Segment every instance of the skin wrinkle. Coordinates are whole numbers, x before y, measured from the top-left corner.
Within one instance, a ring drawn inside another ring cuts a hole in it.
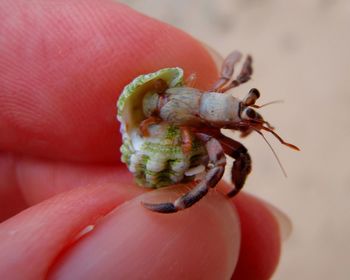
[[[85,186],[105,184],[111,184],[117,182],[125,184],[132,192],[141,193],[145,190],[129,183],[132,182],[132,175],[128,172],[124,166],[96,166],[92,164],[78,164],[61,162],[42,159],[35,159],[24,157],[20,160],[16,160],[17,176],[18,185],[21,189],[28,204],[31,205],[39,202],[61,192],[69,190],[73,188]]]
[[[0,186],[0,223],[7,218],[14,215],[22,210],[27,207],[20,189],[17,179],[17,172],[14,158],[9,154],[0,152],[0,179],[1,177]]]
[[[186,231],[186,227],[182,227],[181,231],[176,231],[172,232],[172,233],[167,240],[167,244],[166,244],[162,247],[160,251],[157,251],[157,258],[160,262],[162,260],[165,255],[166,258],[166,256],[169,252],[169,248],[171,248],[176,241],[178,241],[183,235]],[[151,266],[150,269],[146,271],[150,276],[153,275],[157,267],[154,266],[153,269]]]
[[[172,243],[173,243],[180,238],[181,238],[181,234],[182,236],[188,229],[186,227],[182,227],[180,231],[179,230],[175,231],[171,234],[167,240],[167,244],[164,245],[166,246],[163,246],[161,251],[158,252],[158,258],[159,256],[160,260],[162,255],[166,255],[167,248],[171,247]]]

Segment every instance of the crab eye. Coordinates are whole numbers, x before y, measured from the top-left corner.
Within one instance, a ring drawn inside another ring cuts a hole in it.
[[[257,114],[254,110],[250,108],[246,108],[243,113],[243,118],[254,119],[257,117]]]

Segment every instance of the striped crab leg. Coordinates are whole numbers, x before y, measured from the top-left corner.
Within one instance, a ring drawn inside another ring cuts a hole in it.
[[[155,203],[149,203],[143,202],[144,207],[150,210],[155,212],[166,213],[173,213],[187,208],[191,206],[197,202],[206,195],[210,188],[215,187],[222,177],[225,169],[226,162],[226,158],[223,150],[219,141],[212,137],[208,135],[200,133],[196,133],[196,135],[200,140],[204,142],[208,153],[209,160],[207,173],[204,176],[204,177],[194,188],[184,195],[175,200],[175,202]]]
[[[236,87],[245,82],[249,81],[253,72],[252,65],[252,58],[249,54],[246,58],[244,62],[241,70],[236,79],[235,79],[230,82],[232,78],[234,71],[234,66],[241,60],[242,55],[239,51],[235,51],[230,53],[224,61],[221,69],[220,76],[219,80],[215,83],[211,90],[215,92],[225,92],[230,89]]]

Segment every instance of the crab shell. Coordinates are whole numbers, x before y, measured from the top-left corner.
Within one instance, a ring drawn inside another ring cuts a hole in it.
[[[157,79],[163,79],[167,83],[169,88],[183,85],[183,70],[180,68],[165,68],[153,73],[139,76],[126,86],[121,94],[117,103],[118,112],[117,117],[121,124],[120,129],[122,135],[123,143],[120,149],[122,154],[121,160],[128,166],[129,171],[133,173],[137,183],[146,187],[157,188],[181,182],[192,180],[195,176],[200,174],[204,171],[207,154],[203,144],[199,140],[193,139],[192,150],[188,153],[184,153],[182,149],[182,141],[180,128],[176,126],[163,122],[149,126],[149,136],[145,137],[141,135],[139,127],[141,122],[145,119],[144,111],[147,107],[147,102],[153,102],[144,96],[151,96],[154,91],[154,84]]]

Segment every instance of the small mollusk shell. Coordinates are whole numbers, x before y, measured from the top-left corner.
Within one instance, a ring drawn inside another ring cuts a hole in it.
[[[156,72],[144,75],[139,76],[124,88],[118,100],[117,105],[117,118],[124,126],[125,132],[130,133],[132,129],[137,128],[142,120],[145,119],[143,108],[143,99],[145,95],[154,89],[154,82],[158,79],[162,79],[167,83],[169,87],[174,87],[183,85],[183,69],[175,67],[177,68],[168,68],[162,69]]]
[[[166,123],[152,125],[157,127],[157,134],[151,134],[147,137],[135,137],[135,145],[133,139],[130,141],[124,141],[121,150],[123,154],[122,161],[127,164],[129,169],[134,175],[138,183],[145,186],[156,188],[180,182],[184,179],[192,177],[192,174],[186,175],[186,171],[199,164],[197,159],[202,157],[206,154],[206,150],[199,140],[194,140],[191,151],[188,154],[183,152],[181,145],[181,135],[180,130],[177,126],[172,126]],[[168,138],[171,134],[171,139]]]
[[[177,87],[183,85],[183,70],[179,68],[166,68],[150,74],[140,76],[135,79],[128,85],[124,89],[117,103],[118,111],[117,117],[121,124],[121,130],[123,142],[121,148],[122,160],[133,174],[138,184],[148,187],[157,188],[169,185],[193,178],[198,172],[191,172],[186,174],[187,171],[201,164],[200,160],[205,157],[206,151],[203,145],[199,140],[193,139],[192,150],[187,153],[183,153],[181,133],[179,127],[165,122],[148,126],[149,135],[147,137],[141,135],[139,127],[141,122],[146,118],[147,112],[147,108],[154,107],[154,104],[145,104],[145,102],[156,102],[151,98],[154,93],[154,83],[157,79],[161,79],[165,81],[169,88]]]

